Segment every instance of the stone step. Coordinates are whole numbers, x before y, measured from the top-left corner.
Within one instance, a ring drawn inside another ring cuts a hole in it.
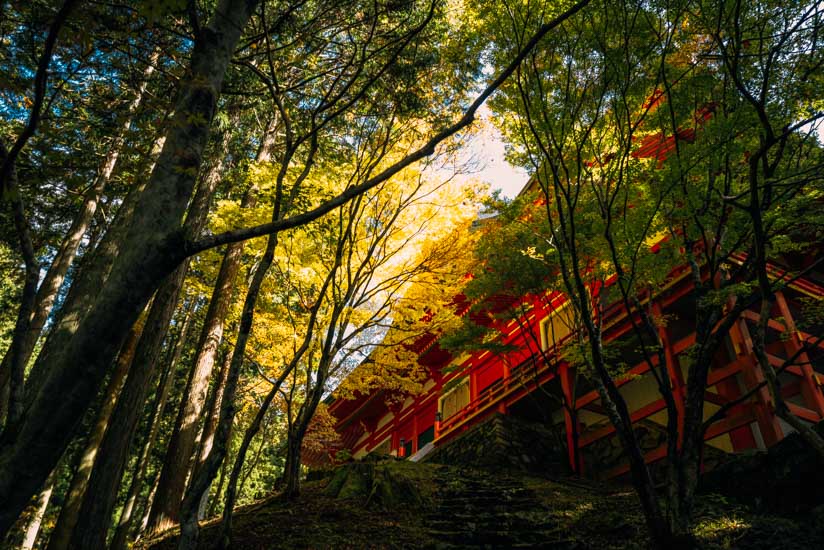
[[[480,493],[484,494],[489,493],[499,493],[503,494],[514,493],[532,493],[532,491],[526,488],[521,485],[503,486],[488,484],[474,484],[456,488],[448,487],[441,488],[439,492],[442,494],[459,494]]]
[[[536,506],[540,506],[540,502],[536,499],[528,495],[449,495],[451,496],[439,498],[441,504],[447,506],[457,506],[468,505],[480,508],[484,508],[489,506],[498,507],[503,507],[523,503],[528,503]]]
[[[506,477],[497,477],[487,472],[469,469],[463,469],[442,478],[436,504],[425,520],[428,532],[438,543],[437,548],[543,548],[561,550],[572,550],[581,546],[577,543],[565,539],[546,509],[533,490],[527,488],[518,480]]]
[[[523,542],[532,541],[539,541],[559,538],[556,525],[549,523],[526,523],[511,522],[477,523],[461,527],[452,523],[435,522],[427,526],[427,530],[431,532],[452,532],[461,533],[470,537],[474,537],[488,533],[506,534],[510,538],[518,539]]]
[[[553,532],[496,530],[490,529],[475,531],[458,531],[441,529],[429,531],[430,535],[441,541],[458,545],[478,545],[504,548],[527,547],[568,548],[573,541],[559,538],[557,533]]]
[[[531,503],[518,503],[520,504],[497,507],[490,507],[480,508],[468,505],[463,505],[435,508],[427,517],[431,519],[453,520],[457,518],[488,517],[505,517],[509,515],[519,515],[523,517],[542,517],[543,510],[539,507]]]

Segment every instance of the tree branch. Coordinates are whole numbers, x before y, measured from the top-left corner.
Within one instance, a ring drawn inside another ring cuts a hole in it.
[[[347,189],[335,197],[309,211],[280,220],[252,227],[229,231],[184,243],[183,256],[187,257],[209,249],[233,242],[238,242],[303,225],[321,217],[329,212],[382,183],[412,164],[434,153],[437,145],[473,123],[477,111],[486,100],[509,78],[544,36],[588,5],[591,0],[581,0],[559,16],[541,26],[513,60],[476,98],[458,121],[438,132],[421,147],[375,176],[360,184]]]

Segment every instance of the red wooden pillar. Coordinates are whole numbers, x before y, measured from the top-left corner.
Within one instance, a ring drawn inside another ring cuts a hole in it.
[[[776,292],[776,299],[780,312],[787,330],[789,331],[790,337],[786,342],[787,350],[790,356],[798,354],[797,359],[802,374],[801,393],[807,407],[817,413],[820,418],[824,418],[824,398],[815,373],[806,352],[799,352],[803,347],[789,306],[782,292]]]
[[[746,424],[730,431],[729,435],[734,452],[735,451],[757,448],[757,443],[750,424]],[[716,387],[720,396],[730,401],[734,401],[740,397],[742,393],[735,375],[717,383]],[[734,417],[745,412],[749,405],[742,403],[731,408],[727,413],[729,417]],[[719,368],[726,365],[719,364]]]
[[[673,344],[669,331],[665,325],[659,322],[659,326],[658,331],[664,350],[667,374],[670,382],[676,407],[678,428],[678,446],[681,446],[683,439],[685,411],[685,385],[679,361],[674,351]],[[655,301],[652,306],[655,317],[659,319],[663,319],[663,311],[659,302]]]
[[[564,412],[565,428],[567,443],[569,464],[572,469],[580,475],[583,475],[583,461],[580,453],[576,453],[577,447],[576,441],[579,428],[576,418],[574,418],[569,409],[574,407],[574,400],[575,398],[571,380],[570,367],[565,361],[560,365],[558,370],[561,388],[564,396],[565,406],[563,408]],[[578,463],[576,468],[576,454],[578,454]]]
[[[741,318],[733,324],[729,332],[737,356],[737,360],[742,362],[742,376],[747,386],[751,388],[760,384],[765,380],[752,351],[753,347],[745,320]],[[773,403],[767,387],[763,386],[755,393],[756,401],[753,405],[757,423],[766,446],[772,446],[783,438],[783,431],[773,411]]]
[[[470,366],[469,376],[470,394],[470,403],[474,403],[478,396],[477,378],[476,374]]]
[[[394,422],[394,424],[391,436],[391,450],[395,451],[397,456],[402,456],[402,450],[399,443],[399,433],[397,429],[397,422]]]
[[[399,416],[402,408],[401,404],[395,404],[390,407],[390,411],[394,415],[391,421],[392,425],[390,450],[395,450],[398,457],[402,456],[403,451],[400,445],[400,429]]]
[[[441,423],[442,417],[442,413],[440,409],[440,401],[441,393],[443,385],[443,377],[439,375],[436,378],[436,387],[435,392],[437,396],[436,398],[436,415],[433,428],[434,432],[434,440],[437,440],[440,436]]]

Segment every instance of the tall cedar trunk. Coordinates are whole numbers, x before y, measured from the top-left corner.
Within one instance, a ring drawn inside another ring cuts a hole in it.
[[[216,314],[221,315],[220,324],[224,321],[228,307],[231,303],[232,293],[242,257],[243,243],[231,243],[227,248],[210,303],[225,302],[225,306],[221,306]],[[213,394],[209,408],[209,412],[202,434],[195,469],[200,468],[211,451],[214,437],[219,419],[223,394],[231,363],[232,353],[227,351],[225,359],[214,387]],[[276,121],[273,117],[266,129],[256,158],[257,163],[264,163],[269,161],[275,144]],[[257,188],[251,187],[246,192],[241,202],[241,208],[254,208],[256,201]],[[203,519],[208,502],[209,494],[208,490],[204,492],[199,506],[198,519]],[[228,280],[221,280],[224,275]],[[205,333],[206,323],[204,323],[204,337]],[[201,353],[205,350],[201,347]],[[218,349],[214,348],[214,354]]]
[[[110,546],[111,550],[126,550],[132,519],[141,485],[159,429],[163,412],[173,384],[175,371],[186,343],[191,321],[194,299],[188,307],[170,360],[159,382],[148,433],[134,469],[126,499]]]
[[[107,148],[107,152],[98,170],[96,178],[84,196],[82,207],[74,219],[37,291],[34,308],[29,324],[20,344],[20,359],[24,365],[28,363],[45,324],[52,310],[56,298],[70,266],[73,262],[83,237],[97,209],[98,202],[113,172],[124,144],[126,135],[132,123],[133,118],[143,100],[149,80],[154,71],[154,65],[159,57],[160,50],[155,50],[151,56],[133,100],[129,104],[126,115],[126,121]],[[6,352],[0,370],[5,370],[11,359],[11,354]]]
[[[224,322],[231,303],[234,286],[241,263],[244,242],[228,244],[217,277],[204,322],[194,364],[180,408],[161,472],[157,493],[150,515],[149,532],[163,530],[178,522],[179,507],[192,466],[192,456],[196,448],[197,425],[203,411],[210,378],[224,329]],[[220,408],[220,398],[228,371],[221,370],[220,380],[215,387],[215,395],[218,399],[207,419],[201,438],[201,449],[210,450]],[[274,119],[266,129],[256,159],[259,163],[269,161],[274,144],[275,130]],[[253,208],[256,202],[256,188],[249,188],[241,201],[241,208]],[[203,459],[198,457],[196,464],[200,464]],[[205,457],[205,453],[201,451],[200,455]]]
[[[234,398],[241,367],[244,360],[246,346],[252,330],[255,306],[262,283],[272,263],[279,236],[275,233],[268,237],[265,252],[254,273],[245,298],[238,334],[226,383],[220,410],[220,415],[212,449],[202,466],[193,477],[180,508],[181,526],[179,545],[180,550],[196,550],[199,532],[197,513],[202,496],[211,484],[225,456],[230,432],[235,412]],[[275,217],[278,217],[276,205]]]
[[[187,253],[183,246],[186,236],[179,228],[192,192],[227,67],[241,33],[257,4],[257,0],[240,1],[220,0],[210,23],[199,32],[192,51],[189,74],[182,79],[174,119],[169,126],[166,142],[156,166],[135,210],[133,221],[105,286],[93,290],[95,300],[89,312],[70,324],[62,323],[50,333],[38,362],[44,362],[45,379],[27,410],[26,420],[14,434],[0,443],[0,532],[5,533],[46,479],[73,437],[82,417],[107,374],[131,327],[166,273],[171,273]]]
[[[80,520],[76,523],[69,547],[78,548],[104,547],[121,479],[128,460],[129,452],[154,376],[162,346],[175,310],[189,264],[188,260],[183,262],[171,276],[164,281],[155,299],[147,320],[144,335],[140,340],[132,364],[131,373],[120,397],[112,424],[103,441],[83,503]],[[189,234],[199,234],[206,223],[211,197],[221,178],[223,163],[229,141],[228,131],[224,136],[219,159],[202,179],[187,216],[185,226]],[[54,546],[58,550],[64,546]]]
[[[134,365],[140,367],[133,370],[134,376],[130,376],[120,396],[110,429],[103,441],[81,509],[80,520],[76,523],[68,548],[101,548],[105,546],[105,539],[120,483],[128,458],[128,452],[141,415],[154,373],[156,361],[138,363],[136,354]],[[163,283],[155,299],[155,305],[150,312],[147,327],[166,327],[172,315],[168,311],[176,306],[188,265],[186,261]],[[154,343],[157,337],[146,332],[148,345],[139,344],[145,351],[140,354],[140,360],[151,354],[156,356]]]
[[[153,478],[150,490],[146,496],[142,505],[141,511],[142,509],[141,519],[138,525],[133,529],[132,536],[135,542],[139,541],[142,536],[146,531],[147,526],[152,503],[156,494],[157,486],[159,479],[159,471]]]
[[[195,447],[198,424],[202,414],[218,347],[222,337],[224,321],[231,302],[232,293],[242,254],[242,244],[231,244],[224,256],[204,322],[197,353],[164,462],[148,528],[150,532],[166,529],[178,521],[179,504],[182,499]],[[204,436],[209,440],[214,432],[207,421]],[[222,394],[222,384],[218,384],[216,390]]]
[[[98,451],[112,416],[123,381],[126,377],[145,323],[142,318],[132,329],[118,357],[116,369],[107,386],[96,420],[88,437],[73,476],[56,524],[50,536],[48,548],[66,548],[73,529],[77,521]]]
[[[57,470],[50,475],[41,491],[25,510],[3,541],[0,541],[0,547],[31,550],[36,543],[42,527],[42,521],[53,494],[55,477],[57,474]]]

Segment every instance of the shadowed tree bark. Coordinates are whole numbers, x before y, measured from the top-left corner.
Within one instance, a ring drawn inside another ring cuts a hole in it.
[[[107,386],[98,416],[86,442],[73,476],[54,529],[49,538],[48,548],[63,548],[67,546],[73,529],[77,522],[98,452],[115,408],[120,390],[127,375],[145,324],[145,317],[133,327],[118,357],[116,368]]]
[[[129,452],[156,369],[160,353],[179,299],[188,268],[189,261],[185,261],[161,286],[150,310],[143,335],[140,339],[130,369],[130,375],[119,398],[113,422],[101,444],[99,456],[95,463],[90,482],[84,498],[79,520],[75,525],[69,547],[81,548],[102,547],[105,543],[121,479],[128,460]],[[226,131],[218,151],[218,158],[203,177],[191,205],[184,225],[191,234],[199,234],[206,224],[211,198],[222,176],[231,132]],[[65,546],[53,546],[59,550]]]
[[[192,299],[186,308],[186,312],[172,352],[170,360],[159,381],[152,417],[150,421],[149,431],[143,444],[142,449],[134,468],[127,495],[110,547],[114,550],[126,550],[135,506],[140,488],[160,426],[162,416],[174,379],[174,374],[187,340],[195,300]]]
[[[223,336],[225,319],[231,303],[234,288],[243,253],[243,242],[228,245],[221,264],[204,322],[194,362],[164,461],[148,525],[149,532],[164,530],[178,522],[179,507],[192,466],[192,460],[196,447],[197,431],[206,400],[209,383],[219,346]],[[265,163],[270,158],[274,142],[275,123],[274,119],[265,131],[256,160]],[[209,414],[201,438],[201,447],[208,452],[214,433],[216,421],[209,421],[215,414]],[[256,190],[251,188],[244,194],[241,207],[252,208],[256,201]],[[215,387],[218,409],[225,381],[224,377]]]

